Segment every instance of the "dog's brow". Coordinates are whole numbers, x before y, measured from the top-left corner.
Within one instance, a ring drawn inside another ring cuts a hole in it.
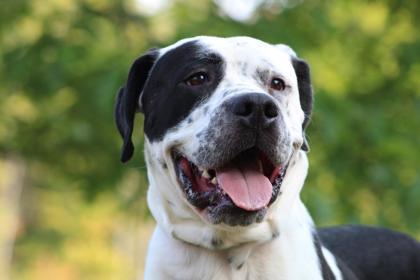
[[[202,63],[217,63],[221,61],[221,56],[215,53],[202,53],[196,60],[197,62]]]
[[[190,62],[186,64],[184,69],[188,72],[193,71],[198,68],[203,67],[210,64],[213,65],[221,64],[222,63],[222,59],[218,54],[212,53],[203,53],[198,56],[194,57],[191,58]]]

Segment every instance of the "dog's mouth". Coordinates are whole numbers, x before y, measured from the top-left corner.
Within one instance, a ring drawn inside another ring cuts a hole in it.
[[[209,213],[219,212],[222,207],[223,209],[222,213],[233,212],[241,216],[255,214],[258,212],[262,215],[256,215],[255,221],[260,222],[264,216],[266,208],[275,201],[278,196],[283,179],[288,165],[274,165],[264,153],[255,147],[244,151],[222,166],[211,169],[203,169],[193,163],[186,157],[178,152],[174,151],[173,154],[177,176],[180,183],[185,193],[187,200],[200,211],[207,209]],[[225,220],[222,218],[211,221],[217,223]],[[231,208],[227,212],[226,208]],[[246,224],[250,224],[249,220]]]

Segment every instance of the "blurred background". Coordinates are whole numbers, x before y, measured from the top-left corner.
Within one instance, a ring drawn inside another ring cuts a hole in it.
[[[182,38],[201,34],[223,36],[248,35],[273,43],[287,43],[311,64],[315,91],[315,103],[313,119],[308,131],[310,147],[310,172],[302,196],[317,224],[322,226],[346,223],[361,223],[393,228],[420,238],[420,42],[419,38],[420,2],[416,0],[350,1],[292,0],[173,0],[45,0],[41,1],[3,0],[0,14],[0,279],[134,279],[137,271],[142,271],[147,242],[154,224],[145,204],[147,181],[142,152],[142,118],[138,118],[134,138],[137,145],[135,158],[124,166],[119,161],[121,140],[114,126],[113,114],[114,98],[118,88],[125,82],[131,62],[149,48],[164,46]]]

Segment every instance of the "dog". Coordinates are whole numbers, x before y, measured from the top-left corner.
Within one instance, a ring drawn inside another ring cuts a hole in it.
[[[147,197],[148,205],[157,224],[149,245],[144,279],[285,279],[289,280],[300,279],[420,279],[420,246],[417,241],[405,235],[385,229],[359,226],[344,226],[317,230],[299,195],[308,171],[307,154],[309,147],[304,133],[312,114],[313,96],[309,66],[289,46],[269,44],[249,37],[237,37],[225,38],[201,36],[181,40],[165,48],[151,50],[134,61],[129,72],[127,82],[118,93],[115,111],[116,124],[123,139],[121,161],[126,162],[133,156],[134,147],[131,140],[136,112],[144,113],[144,151],[149,182]]]

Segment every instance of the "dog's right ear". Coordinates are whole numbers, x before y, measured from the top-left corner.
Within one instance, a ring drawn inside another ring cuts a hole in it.
[[[121,161],[126,162],[132,157],[134,150],[134,146],[131,139],[132,136],[134,120],[136,112],[142,112],[140,101],[140,97],[151,70],[158,56],[158,50],[154,49],[135,60],[130,69],[126,84],[119,91],[117,97],[115,109],[115,119],[117,127],[123,139],[123,144],[121,156]]]
[[[311,82],[310,71],[309,65],[304,61],[296,57],[292,57],[292,64],[296,74],[298,82],[298,87],[300,99],[300,103],[305,116],[304,115],[304,120],[302,125],[303,135],[303,144],[301,149],[307,152],[309,151],[309,146],[306,137],[305,131],[310,122],[310,118],[312,113],[313,101],[313,91]]]

